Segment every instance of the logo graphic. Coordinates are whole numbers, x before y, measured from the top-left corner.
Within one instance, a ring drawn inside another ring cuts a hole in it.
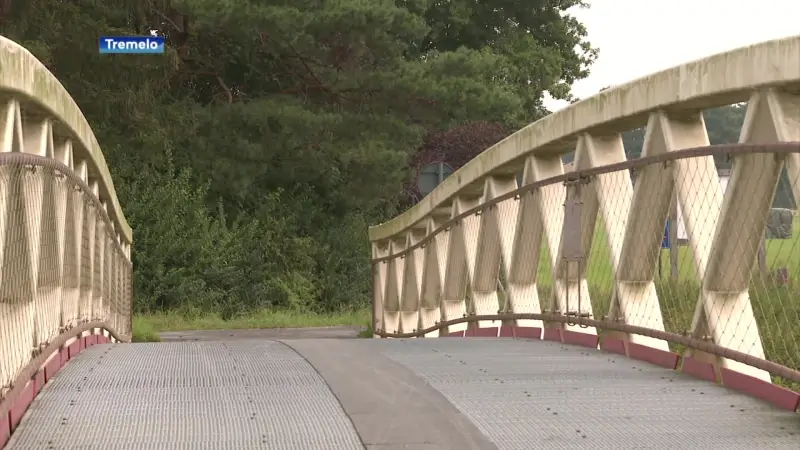
[[[104,36],[99,38],[99,50],[101,54],[163,54],[165,50],[164,38],[157,36]]]

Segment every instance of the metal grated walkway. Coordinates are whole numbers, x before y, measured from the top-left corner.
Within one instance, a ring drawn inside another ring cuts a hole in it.
[[[545,449],[800,449],[800,416],[772,408],[762,402],[715,385],[617,355],[541,341],[472,338],[468,339],[372,340],[317,339],[276,341],[256,340],[205,341],[152,344],[98,345],[81,353],[44,387],[8,444],[8,449],[40,450],[95,449],[271,449],[324,450],[351,449],[389,450],[488,449],[516,450]]]
[[[385,354],[411,368],[444,395],[501,449],[517,450],[544,449],[705,449],[798,449],[800,444],[800,416],[776,409],[758,400],[689,376],[628,358],[583,348],[542,341],[515,341],[502,344],[496,340],[472,339],[443,339],[435,345],[423,340],[391,341],[382,345]]]
[[[154,449],[225,449],[236,450],[259,449],[307,449],[356,450],[364,448],[352,425],[323,380],[301,356],[280,342],[254,341],[231,344],[217,342],[197,343],[102,345],[85,350],[64,368],[36,399],[9,443],[9,449]]]

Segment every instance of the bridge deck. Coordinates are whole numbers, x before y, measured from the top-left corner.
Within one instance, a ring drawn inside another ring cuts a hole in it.
[[[45,388],[33,404],[6,448],[31,450],[102,449],[287,449],[308,450],[367,449],[374,450],[413,449],[649,449],[800,449],[800,417],[710,383],[616,355],[540,341],[473,339],[365,340],[243,340],[94,346],[78,355]]]

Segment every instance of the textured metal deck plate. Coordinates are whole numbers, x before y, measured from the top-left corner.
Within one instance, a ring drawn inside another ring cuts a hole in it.
[[[326,450],[364,448],[351,423],[324,381],[304,359],[288,347],[278,342],[238,340],[234,342],[193,342],[149,344],[103,345],[87,349],[70,362],[45,388],[33,404],[9,443],[8,449],[40,450],[97,449],[186,449],[245,450],[249,449]]]
[[[363,415],[379,404],[392,415],[434,413],[426,402],[410,402],[418,407],[391,411],[384,397],[401,392],[365,382],[359,395],[357,382],[375,371],[382,354],[419,375],[474,423],[500,450],[562,449],[800,449],[800,415],[778,410],[760,401],[701,380],[619,356],[550,342],[474,338],[470,339],[367,340],[338,341],[338,347],[325,340],[304,342],[305,353],[317,353],[310,361],[327,362],[327,372],[336,373],[335,364],[312,349],[319,345],[365,370],[353,370],[360,378],[338,383],[339,391],[366,398],[349,405]],[[29,410],[7,447],[16,450],[128,449],[133,450],[224,449],[328,450],[365,448],[352,423],[320,374],[301,356],[281,342],[238,340],[229,342],[194,342],[95,346],[81,353],[44,388]],[[368,448],[449,449],[420,435],[421,428],[408,429],[406,439],[389,425],[412,423],[389,419],[371,440],[382,442],[381,432],[398,442],[392,446],[370,444]],[[453,415],[429,418],[453,422]],[[413,379],[404,382],[423,392]]]
[[[386,355],[421,375],[475,423],[477,427],[502,450],[561,449],[667,449],[671,450],[800,449],[800,415],[779,410],[758,400],[689,376],[623,357],[583,348],[541,341],[472,338],[454,339],[381,340],[373,343]]]

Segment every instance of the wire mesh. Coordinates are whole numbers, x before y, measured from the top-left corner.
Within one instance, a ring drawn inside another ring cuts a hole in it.
[[[9,390],[39,349],[67,330],[91,320],[103,322],[125,337],[130,334],[131,293],[130,288],[131,264],[122,251],[108,216],[102,208],[97,197],[73,171],[52,159],[21,153],[1,153],[0,158],[0,398]]]
[[[80,284],[78,310],[78,322],[83,323],[88,322],[91,317],[94,261],[95,227],[95,211],[89,199],[82,197],[83,219],[81,227],[80,268]]]
[[[90,320],[102,320],[103,314],[104,283],[105,283],[104,275],[105,257],[105,242],[108,237],[105,232],[105,223],[102,221],[95,221],[95,232],[93,262],[92,296]]]
[[[583,333],[603,335],[629,327],[654,331],[650,333],[622,332],[630,342],[693,356],[701,350],[716,355],[719,364],[729,367],[745,365],[722,357],[737,352],[782,366],[789,371],[771,370],[792,380],[775,377],[774,382],[799,390],[795,377],[800,369],[800,248],[800,228],[795,210],[774,207],[778,193],[784,205],[800,183],[783,168],[787,155],[800,153],[800,144],[792,143],[776,146],[721,146],[692,149],[545,179],[526,174],[521,188],[501,190],[502,180],[495,177],[487,179],[481,204],[430,231],[420,242],[392,255],[372,259],[376,265],[409,256],[422,247],[429,250],[417,263],[423,280],[441,277],[441,290],[422,282],[419,304],[440,306],[440,321],[454,320],[453,308],[462,303],[463,312],[523,326],[561,328]],[[717,171],[712,154],[731,154],[732,171]],[[418,328],[429,335],[431,321],[429,316]],[[433,249],[441,248],[444,235],[449,247],[445,255]],[[736,367],[757,377],[760,369]],[[416,288],[400,279],[396,284]]]

